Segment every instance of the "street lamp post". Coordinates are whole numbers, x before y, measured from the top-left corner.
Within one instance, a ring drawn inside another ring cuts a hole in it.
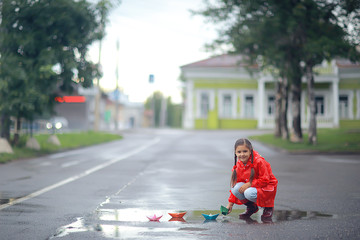
[[[99,124],[100,118],[100,99],[101,95],[100,84],[100,78],[98,78],[96,87],[97,85],[95,96],[95,103],[94,116],[94,131],[98,131],[100,123]],[[100,67],[101,61],[101,55],[102,41],[100,38],[99,47],[99,53],[98,64]]]
[[[153,90],[152,105],[152,113],[153,111],[151,122],[151,126],[154,127],[155,127],[155,97],[154,88]],[[154,83],[154,76],[155,75],[151,74],[149,76],[149,81],[150,85],[153,85]]]
[[[116,65],[116,82],[115,99],[115,115],[114,120],[115,126],[115,130],[118,130],[118,121],[119,103],[119,97],[120,93],[119,90],[118,77],[118,73],[119,55],[119,40],[117,40],[116,45],[117,52]]]

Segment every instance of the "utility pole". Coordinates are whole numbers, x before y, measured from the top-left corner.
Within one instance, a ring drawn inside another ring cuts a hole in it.
[[[155,96],[154,87],[153,89],[152,105],[152,111],[153,115],[152,113],[151,126],[154,127],[155,127]],[[154,76],[155,75],[151,74],[149,76],[149,81],[150,85],[153,85],[154,83]]]
[[[100,85],[100,78],[97,79],[97,80],[95,100],[94,119],[94,131],[98,131],[99,129],[99,125],[100,116],[99,118],[100,113],[100,109],[99,111],[100,105],[100,98],[101,94]],[[99,45],[99,53],[98,64],[100,67],[101,61],[101,55],[102,41],[100,38]]]
[[[115,130],[118,130],[118,124],[119,106],[119,96],[120,94],[118,80],[118,74],[119,56],[119,41],[117,38],[116,47],[117,51],[116,64],[116,82],[115,99],[115,115],[114,120],[115,126]]]
[[[165,126],[166,128],[167,122],[166,120],[167,116],[167,100],[164,95],[161,100],[161,104],[160,117],[160,127],[164,128]]]

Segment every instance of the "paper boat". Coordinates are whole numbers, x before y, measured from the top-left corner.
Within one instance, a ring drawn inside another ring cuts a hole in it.
[[[183,216],[188,212],[181,212],[179,213],[168,213],[171,217],[176,218],[183,218]]]
[[[211,215],[213,214],[206,215],[208,214],[202,214],[206,220],[215,220],[218,216],[220,214]]]
[[[225,207],[221,205],[221,206],[220,210],[223,215],[227,215],[229,210]]]
[[[159,221],[162,216],[163,215],[157,216],[155,214],[152,216],[147,216],[147,218],[151,221]]]

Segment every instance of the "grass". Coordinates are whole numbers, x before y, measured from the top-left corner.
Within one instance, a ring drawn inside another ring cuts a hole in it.
[[[318,140],[316,145],[310,145],[307,140],[308,136],[306,133],[303,136],[303,142],[299,143],[293,143],[283,139],[274,137],[274,134],[268,134],[257,136],[251,136],[250,139],[258,141],[277,148],[283,149],[289,152],[294,153],[318,152],[323,153],[360,153],[360,129],[351,129],[342,128],[338,129],[318,129],[317,140]]]
[[[47,142],[50,135],[48,134],[44,134],[34,135],[34,136],[41,146],[41,150],[38,151],[25,148],[26,147],[13,147],[14,154],[0,153],[0,163],[4,163],[8,162],[12,160],[19,159],[30,158],[40,156],[47,154],[65,150],[87,146],[101,143],[122,139],[122,136],[103,132],[96,132],[88,131],[90,132],[70,133],[56,134],[62,146],[56,146]],[[25,145],[26,139],[21,139],[22,145]]]

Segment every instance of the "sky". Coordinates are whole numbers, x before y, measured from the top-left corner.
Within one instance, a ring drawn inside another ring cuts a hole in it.
[[[199,10],[203,5],[203,0],[122,0],[121,4],[111,11],[106,29],[106,36],[102,43],[101,64],[104,75],[100,82],[101,87],[106,91],[114,90],[116,86],[116,65],[118,60],[118,85],[132,102],[144,102],[155,91],[161,91],[165,97],[171,96],[173,102],[178,104],[182,101],[181,97],[180,66],[205,59],[213,55],[213,53],[205,51],[204,45],[215,39],[217,34],[213,25],[207,24],[202,16],[192,16],[189,10]],[[99,50],[99,42],[92,44],[90,54],[92,61],[98,62]],[[149,74],[154,74],[154,84],[149,84]],[[119,52],[115,44],[119,41]]]

